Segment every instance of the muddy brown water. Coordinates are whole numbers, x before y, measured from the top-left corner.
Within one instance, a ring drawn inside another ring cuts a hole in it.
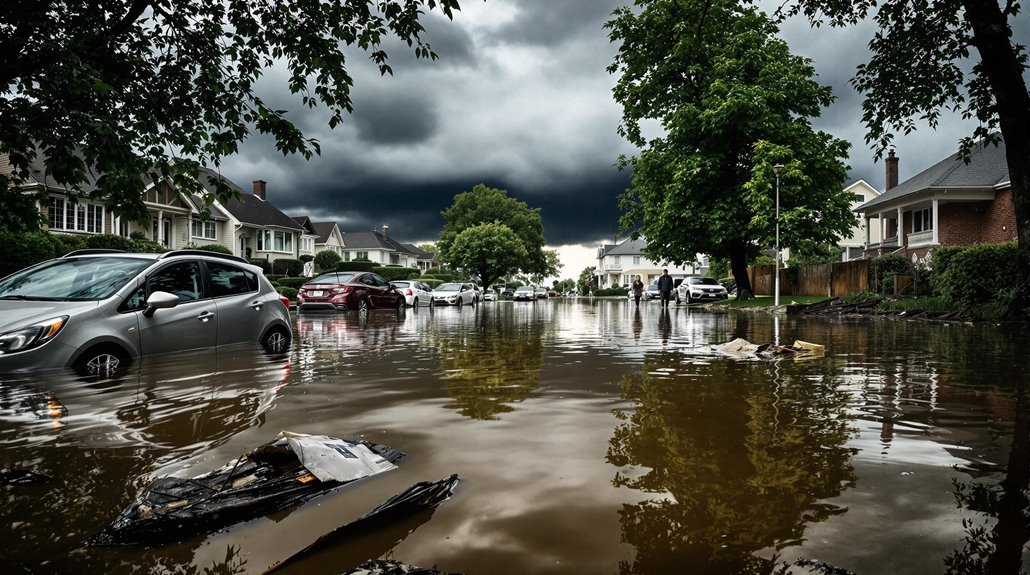
[[[139,362],[119,377],[94,381],[63,372],[0,379],[0,468],[27,468],[54,476],[48,485],[0,487],[0,554],[7,573],[258,573],[418,481],[458,474],[463,479],[454,496],[435,510],[339,542],[286,573],[342,573],[368,558],[383,557],[450,572],[496,574],[810,573],[801,558],[863,575],[968,572],[1017,573],[1026,555],[1017,516],[1026,508],[1017,486],[1026,487],[1027,406],[1021,395],[1030,378],[1030,343],[1024,327],[931,324],[905,321],[776,318],[764,313],[718,312],[585,298],[368,314],[295,314],[295,341],[289,357],[268,357],[250,346]],[[278,513],[180,543],[142,547],[91,548],[82,545],[155,477],[200,475],[273,438],[281,430],[373,440],[408,453],[397,469]],[[825,357],[805,360],[742,360],[718,355],[711,346],[739,337],[758,342],[805,340],[826,345]],[[986,539],[990,554],[973,552]]]

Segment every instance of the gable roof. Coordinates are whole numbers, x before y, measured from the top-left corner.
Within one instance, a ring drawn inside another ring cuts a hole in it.
[[[421,260],[435,260],[435,254],[425,251],[417,247],[415,244],[406,243],[402,244],[408,251],[414,254]]]
[[[871,209],[909,195],[925,191],[967,189],[983,190],[995,188],[1009,183],[1009,177],[1004,142],[1000,140],[997,146],[990,144],[977,144],[971,151],[970,160],[967,164],[957,152],[860,206],[855,210],[863,213]]]
[[[238,197],[230,200],[224,205],[225,210],[240,222],[256,226],[264,226],[277,227],[297,231],[304,231],[304,226],[300,224],[264,200],[244,190],[239,186],[227,178],[205,167],[201,167],[198,174],[201,185],[208,191],[214,193],[216,182],[220,181],[228,186],[238,193]]]
[[[326,243],[332,234],[333,230],[338,228],[336,222],[312,222],[311,225],[314,232],[318,236],[316,243],[322,244]],[[341,234],[341,240],[342,238],[342,232]]]
[[[348,250],[361,249],[375,249],[400,252],[416,255],[403,245],[377,231],[371,231],[369,232],[349,232],[343,234],[344,242]]]
[[[616,245],[605,245],[604,255],[642,255],[647,244],[645,238],[641,237],[635,240],[633,239],[628,239]]]

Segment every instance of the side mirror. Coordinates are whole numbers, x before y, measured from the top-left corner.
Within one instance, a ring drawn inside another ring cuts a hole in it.
[[[147,306],[143,313],[144,317],[151,318],[157,309],[166,309],[176,307],[179,302],[178,296],[164,291],[154,291],[147,300]]]

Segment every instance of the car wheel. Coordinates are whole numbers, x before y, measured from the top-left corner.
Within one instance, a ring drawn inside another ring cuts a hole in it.
[[[413,308],[417,308],[419,305],[419,301],[417,297],[416,296],[413,300],[412,306]]]
[[[80,357],[76,364],[76,370],[84,375],[95,376],[110,376],[114,374],[123,363],[127,363],[128,356],[120,349],[109,346],[90,349]]]
[[[679,294],[678,291],[675,297],[675,303],[678,305],[682,304],[681,303],[681,299]]]
[[[397,309],[401,309],[405,308],[405,300],[403,296],[398,296],[397,301]],[[414,304],[417,305],[417,299]]]
[[[688,292],[686,296],[686,301],[687,305],[689,305],[693,303],[693,301],[689,292]]]
[[[369,309],[369,302],[365,297],[359,300],[357,307],[357,311],[360,313],[367,313]]]
[[[290,343],[290,335],[288,331],[277,326],[266,333],[262,340],[262,345],[267,352],[278,354],[288,351]]]

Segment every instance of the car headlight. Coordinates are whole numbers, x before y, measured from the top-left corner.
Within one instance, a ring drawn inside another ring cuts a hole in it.
[[[26,327],[0,334],[0,354],[14,353],[42,345],[57,336],[67,322],[68,316],[55,317]]]

